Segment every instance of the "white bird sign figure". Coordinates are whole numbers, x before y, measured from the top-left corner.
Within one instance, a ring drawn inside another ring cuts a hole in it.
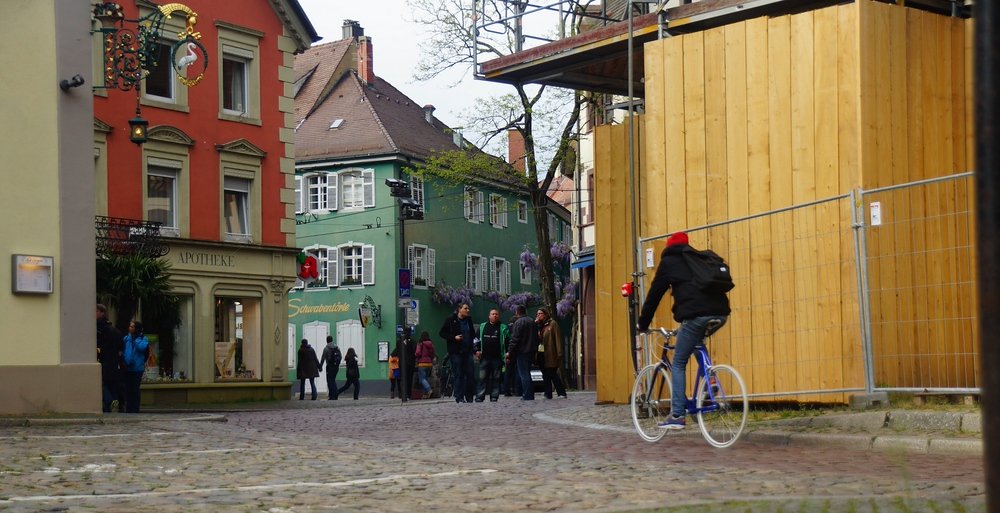
[[[198,57],[195,52],[196,46],[194,43],[188,43],[186,55],[180,58],[177,65],[178,72],[182,75],[186,75],[186,71],[188,67],[196,62]]]

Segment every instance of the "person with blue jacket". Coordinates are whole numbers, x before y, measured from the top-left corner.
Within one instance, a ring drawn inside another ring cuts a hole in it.
[[[124,372],[125,390],[125,413],[139,413],[141,397],[140,387],[148,355],[149,342],[144,334],[142,322],[133,320],[128,327],[128,333],[123,340],[123,358],[125,366]]]

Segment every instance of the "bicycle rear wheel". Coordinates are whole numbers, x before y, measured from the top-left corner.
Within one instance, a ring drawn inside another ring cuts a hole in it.
[[[634,382],[630,399],[632,420],[636,430],[643,440],[654,442],[662,438],[666,431],[656,425],[665,421],[671,410],[671,396],[672,390],[669,376],[665,369],[654,364],[645,367],[638,374]]]
[[[736,370],[727,365],[715,365],[708,370],[708,380],[701,380],[695,395],[699,427],[706,441],[718,448],[728,447],[737,441],[745,426],[748,413],[748,400],[743,380]],[[711,393],[708,386],[712,386]]]

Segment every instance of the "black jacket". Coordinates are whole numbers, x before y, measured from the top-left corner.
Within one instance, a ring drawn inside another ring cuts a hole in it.
[[[701,290],[692,283],[692,272],[681,253],[691,247],[686,244],[675,244],[663,249],[657,270],[642,308],[637,324],[640,330],[647,329],[664,294],[670,288],[674,299],[672,309],[674,321],[681,322],[698,317],[714,315],[728,316],[731,312],[727,295],[723,293],[708,293]]]
[[[109,380],[118,379],[120,374],[123,348],[123,337],[119,331],[107,320],[102,318],[96,320],[98,359],[101,365],[102,377],[105,380]]]
[[[533,353],[536,352],[540,341],[537,328],[533,319],[528,316],[523,316],[515,320],[511,328],[511,335],[509,351],[512,355]]]
[[[439,332],[439,336],[445,340],[447,350],[449,354],[470,354],[473,350],[473,341],[475,337],[476,327],[471,316],[467,317],[468,325],[468,332],[464,331],[458,317],[458,313],[455,312],[445,320]],[[460,335],[464,335],[460,343],[455,340],[455,336]]]

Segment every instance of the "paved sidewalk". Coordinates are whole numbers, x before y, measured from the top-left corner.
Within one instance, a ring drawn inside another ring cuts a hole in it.
[[[899,451],[930,454],[955,453],[973,454],[982,452],[981,416],[977,411],[957,412],[891,409],[851,413],[839,411],[815,416],[753,422],[748,422],[742,440],[780,445],[839,447],[858,450]],[[0,426],[30,426],[72,424],[109,424],[167,420],[225,422],[227,413],[282,410],[348,408],[358,406],[415,407],[442,402],[451,402],[450,398],[408,401],[402,404],[398,399],[363,397],[359,401],[295,400],[222,404],[201,404],[146,408],[139,414],[0,416]],[[569,406],[536,413],[533,417],[539,421],[575,426],[583,429],[604,430],[630,433],[634,430],[627,405],[605,405],[589,404],[585,406]],[[684,431],[670,436],[701,437],[695,424]],[[594,392],[569,392],[575,396],[594,396]]]

